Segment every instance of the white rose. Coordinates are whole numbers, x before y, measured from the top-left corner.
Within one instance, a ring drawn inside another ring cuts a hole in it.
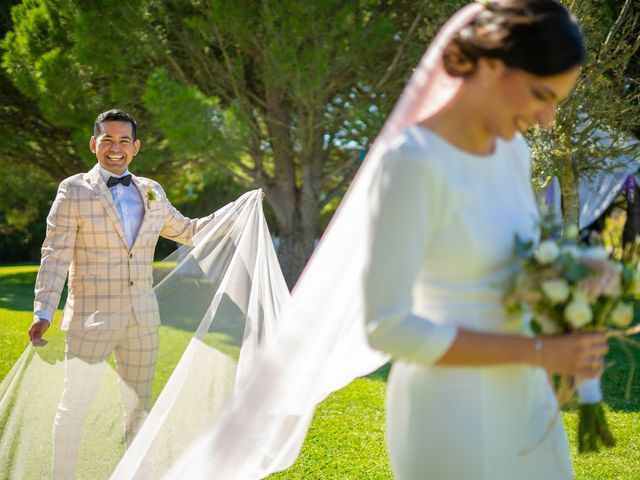
[[[544,293],[554,305],[561,303],[567,300],[569,296],[570,292],[570,288],[568,283],[562,279],[557,280],[553,280],[542,282],[541,287]]]
[[[619,303],[611,313],[610,321],[613,325],[619,328],[624,328],[628,327],[633,319],[634,312],[633,305],[629,304]]]
[[[573,299],[566,307],[564,311],[564,317],[574,329],[578,329],[590,323],[593,317],[592,311],[588,303],[580,299]]]
[[[554,261],[558,256],[560,252],[559,248],[556,242],[551,240],[544,240],[538,247],[534,253],[535,259],[541,264],[548,264]]]

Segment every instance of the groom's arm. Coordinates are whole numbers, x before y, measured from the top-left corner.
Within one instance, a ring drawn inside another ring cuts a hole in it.
[[[69,195],[69,183],[66,179],[60,184],[57,194],[47,218],[47,229],[41,252],[41,263],[36,280],[35,287],[34,312],[35,312],[34,327],[40,322],[41,327],[33,329],[32,341],[45,331],[40,332],[44,326],[42,320],[50,322],[59,302],[62,291],[73,255],[75,247],[78,224],[77,210]]]
[[[166,204],[165,223],[159,235],[163,237],[186,245],[193,246],[193,237],[204,228],[219,221],[224,217],[224,213],[234,204],[232,203],[205,217],[193,219],[183,216],[166,198],[166,194],[162,190],[162,194],[166,200]]]

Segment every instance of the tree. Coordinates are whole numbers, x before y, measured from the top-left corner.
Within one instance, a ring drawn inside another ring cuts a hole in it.
[[[20,92],[11,82],[4,71],[0,69],[0,169],[2,173],[0,179],[0,261],[26,261],[36,257],[44,234],[44,216],[49,205],[47,197],[53,193],[49,184],[52,176],[66,177],[79,167],[77,157],[73,154],[68,131],[55,127],[42,116],[36,104]],[[0,4],[0,38],[11,29],[10,9],[18,0],[3,0]]]
[[[6,37],[0,45],[2,64],[0,71],[0,168],[3,172],[0,180],[0,261],[32,261],[39,258],[39,248],[44,237],[45,218],[54,196],[57,183],[65,177],[87,170],[96,162],[88,147],[93,121],[97,113],[113,106],[135,109],[140,100],[133,90],[122,88],[129,85],[126,73],[117,82],[105,79],[101,70],[96,74],[82,56],[90,56],[90,46],[75,38],[81,26],[73,3],[3,0],[0,9],[0,38]],[[238,194],[239,190],[229,181],[223,181],[207,169],[199,171],[188,164],[173,168],[179,162],[169,152],[166,142],[160,141],[161,131],[147,127],[143,115],[140,130],[144,138],[143,156],[136,158],[135,172],[165,179],[172,199],[179,205],[190,205],[187,209],[196,216],[214,209]],[[201,209],[191,207],[200,192],[206,190],[209,197]],[[104,73],[108,77],[111,72],[107,69]]]
[[[625,154],[629,155],[640,154],[640,144],[627,145],[629,137],[638,126],[640,115],[640,105],[637,88],[632,88],[629,70],[640,49],[640,10],[632,0],[614,1],[595,0],[589,2],[577,1],[567,2],[572,11],[578,18],[586,37],[590,60],[584,68],[575,92],[559,109],[553,128],[546,131],[538,130],[532,131],[535,182],[539,186],[543,185],[554,175],[560,179],[564,220],[569,223],[577,223],[579,209],[578,200],[578,178],[615,167],[615,163],[604,161]],[[607,137],[611,142],[601,142],[603,136]]]
[[[5,40],[4,69],[23,94],[35,100],[47,119],[72,127],[75,146],[85,141],[88,115],[116,103],[135,111],[146,127],[146,143],[152,142],[151,162],[156,172],[185,171],[193,178],[212,168],[221,168],[246,185],[263,189],[276,219],[275,231],[281,238],[280,261],[289,285],[294,283],[321,232],[321,216],[343,192],[425,45],[418,38],[427,13],[437,13],[438,22],[462,2],[452,2],[443,7],[410,0],[320,0],[312,2],[242,0],[234,2],[194,0],[137,2],[50,0],[25,0],[14,12],[14,27]]]

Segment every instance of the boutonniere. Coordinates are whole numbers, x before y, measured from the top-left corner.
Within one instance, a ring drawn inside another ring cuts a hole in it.
[[[145,193],[148,207],[151,208],[152,202],[156,200],[156,193],[154,189],[150,186],[148,186]]]

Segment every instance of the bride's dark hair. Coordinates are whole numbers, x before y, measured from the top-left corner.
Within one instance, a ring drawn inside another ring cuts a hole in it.
[[[508,67],[521,69],[529,73],[541,76],[560,74],[580,65],[586,61],[587,55],[583,35],[575,19],[558,0],[489,0],[483,2],[484,10],[468,25],[460,30],[445,50],[443,56],[444,64],[448,73],[453,76],[469,76],[475,71],[478,59],[482,57],[502,60]]]

